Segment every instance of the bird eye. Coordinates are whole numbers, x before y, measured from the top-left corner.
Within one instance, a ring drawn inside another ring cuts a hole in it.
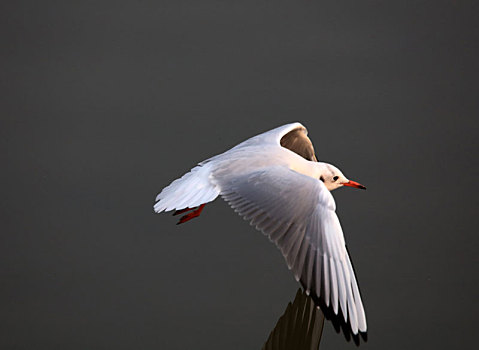
[[[337,181],[339,177],[340,176],[334,176],[333,179],[333,181]]]

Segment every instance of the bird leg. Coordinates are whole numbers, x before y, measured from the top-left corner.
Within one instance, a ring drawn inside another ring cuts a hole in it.
[[[177,211],[172,215],[177,215],[188,211],[193,210],[193,211],[181,217],[177,224],[178,225],[186,222],[194,218],[199,216],[201,213],[206,204],[201,204],[199,207],[195,208],[186,208],[179,211]]]

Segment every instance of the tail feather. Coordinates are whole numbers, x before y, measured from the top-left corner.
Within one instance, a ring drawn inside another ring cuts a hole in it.
[[[211,171],[211,163],[205,163],[207,164],[197,166],[180,178],[175,180],[158,194],[156,198],[156,203],[154,206],[154,211],[158,213],[163,211],[180,210],[188,207],[193,208],[205,203],[213,201],[219,194],[219,188],[211,183],[210,179]]]

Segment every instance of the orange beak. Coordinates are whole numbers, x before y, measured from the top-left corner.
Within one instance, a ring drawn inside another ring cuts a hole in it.
[[[357,188],[362,189],[366,189],[366,187],[354,181],[349,180],[351,181],[348,182],[343,184],[345,186]]]

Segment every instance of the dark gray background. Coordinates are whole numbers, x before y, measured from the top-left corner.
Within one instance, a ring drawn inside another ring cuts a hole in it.
[[[202,160],[256,134],[288,122],[300,121],[308,127],[319,158],[339,166],[348,177],[367,185],[368,191],[341,189],[334,194],[366,308],[370,337],[363,349],[447,348],[474,347],[477,330],[478,298],[478,78],[478,1],[283,1],[3,1],[0,6],[0,55],[1,148],[0,347],[6,349],[259,349],[299,287],[276,248],[219,200],[207,206],[201,218],[176,227],[176,218],[151,212],[156,192]],[[323,349],[355,348],[327,324],[321,345]]]

